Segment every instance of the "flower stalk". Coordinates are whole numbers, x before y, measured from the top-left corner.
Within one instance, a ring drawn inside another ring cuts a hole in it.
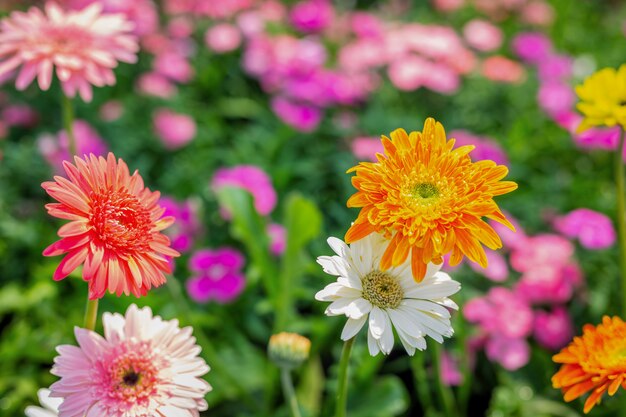
[[[74,117],[74,110],[73,105],[71,99],[64,94],[62,94],[63,125],[68,139],[68,150],[70,155],[70,159],[77,154],[77,145],[73,129]]]
[[[345,342],[342,351],[339,365],[338,384],[336,400],[336,404],[335,417],[347,417],[347,403],[348,381],[348,371],[349,361],[355,337],[353,337],[346,341]]]
[[[290,371],[290,369],[286,367],[281,367],[281,380],[283,392],[285,399],[288,403],[291,411],[292,417],[301,417],[301,415]]]
[[[626,201],[624,177],[624,169],[623,156],[625,137],[623,128],[621,129],[618,149],[615,155],[615,178],[616,188],[617,210],[617,219],[619,242],[619,260],[621,280],[622,306],[622,317],[626,317]]]
[[[90,330],[95,330],[96,325],[97,321],[98,307],[98,299],[93,300],[89,299],[87,301],[84,318],[84,328]]]

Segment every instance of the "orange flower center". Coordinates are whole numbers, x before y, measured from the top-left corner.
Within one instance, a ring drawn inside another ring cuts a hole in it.
[[[46,29],[43,34],[44,36],[33,40],[40,48],[44,49],[49,48],[49,52],[65,54],[69,56],[74,56],[77,52],[85,49],[86,43],[91,41],[91,34],[82,27],[74,26],[62,26],[64,27],[51,26]]]
[[[108,249],[123,253],[131,251],[136,252],[146,252],[150,250],[151,232],[152,224],[149,211],[144,207],[136,196],[132,195],[125,189],[115,190],[108,189],[91,197],[91,210],[90,223],[102,243]]]

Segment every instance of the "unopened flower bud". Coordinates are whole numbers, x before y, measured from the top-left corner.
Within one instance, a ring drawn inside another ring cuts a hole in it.
[[[309,339],[298,334],[293,333],[281,332],[270,337],[268,349],[269,358],[277,365],[284,368],[294,368],[299,366],[308,358],[310,350],[311,343]]]

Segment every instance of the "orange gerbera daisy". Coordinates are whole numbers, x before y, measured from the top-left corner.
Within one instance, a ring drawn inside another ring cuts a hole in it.
[[[595,326],[588,324],[583,327],[583,336],[575,337],[573,341],[559,353],[553,356],[554,362],[563,364],[560,369],[552,378],[553,387],[561,389],[564,395],[564,401],[569,402],[587,393],[591,392],[584,405],[584,413],[588,413],[600,400],[606,391],[611,397],[616,393],[620,386],[626,390],[626,324],[618,317],[603,316],[602,324]]]
[[[504,216],[492,197],[514,191],[518,186],[512,181],[499,181],[508,174],[508,169],[489,160],[472,162],[468,154],[475,147],[463,146],[453,150],[455,139],[447,140],[443,126],[430,117],[425,121],[423,132],[412,132],[408,135],[402,128],[391,132],[391,140],[383,135],[384,154],[377,154],[378,163],[363,162],[347,172],[357,172],[351,181],[358,191],[348,199],[347,207],[362,207],[358,217],[345,236],[346,243],[354,242],[374,232],[381,232],[391,241],[381,260],[381,270],[402,264],[410,254],[413,275],[417,282],[422,281],[428,262],[441,263],[443,255],[451,252],[450,265],[457,265],[465,256],[484,267],[488,266],[483,244],[492,249],[500,248],[502,244],[498,234],[481,218],[486,217],[501,223],[514,230],[513,226]]]
[[[54,273],[53,280],[62,280],[80,265],[84,264],[82,273],[84,280],[89,281],[89,299],[101,298],[107,290],[118,295],[131,293],[138,297],[146,294],[152,286],[159,286],[165,282],[164,272],[171,272],[167,257],[179,256],[178,252],[169,247],[170,240],[160,232],[174,222],[174,217],[162,217],[165,209],[158,205],[159,192],[152,192],[146,188],[138,171],[131,175],[125,162],[109,153],[107,159],[90,155],[83,159],[75,157],[76,166],[64,160],[63,165],[69,179],[58,176],[54,177],[55,182],[46,182],[41,185],[58,203],[46,204],[47,211],[52,216],[72,221],[59,228],[58,235],[62,238],[44,250],[44,256],[55,256],[67,253]]]

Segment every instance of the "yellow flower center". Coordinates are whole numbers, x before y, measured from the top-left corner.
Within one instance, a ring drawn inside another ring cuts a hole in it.
[[[413,186],[412,194],[414,198],[420,198],[427,199],[439,196],[439,190],[435,184],[430,183],[426,182],[427,183],[418,183]]]
[[[398,307],[404,297],[404,291],[396,278],[387,273],[377,270],[370,272],[362,278],[362,297],[377,307],[384,309],[394,309]]]

